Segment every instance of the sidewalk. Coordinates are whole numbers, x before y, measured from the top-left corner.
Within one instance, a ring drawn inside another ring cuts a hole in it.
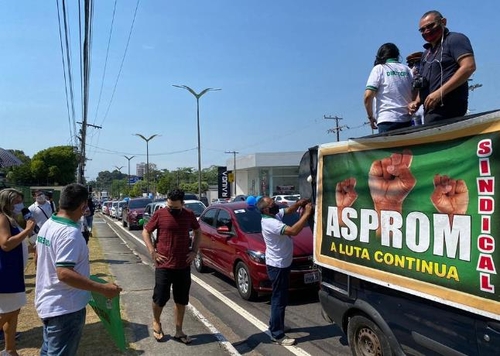
[[[193,340],[188,346],[171,339],[175,332],[175,327],[173,311],[173,299],[169,300],[163,311],[161,320],[165,337],[163,342],[157,342],[152,336],[152,312],[151,308],[152,296],[152,291],[154,284],[154,273],[151,267],[143,263],[114,232],[99,215],[96,215],[93,222],[94,236],[98,237],[105,259],[109,263],[110,273],[115,277],[115,282],[123,288],[121,296],[122,317],[130,321],[124,325],[125,329],[126,339],[132,349],[136,349],[130,354],[153,355],[181,355],[185,356],[194,355],[235,355],[240,355],[213,327],[207,326],[201,321],[196,310],[190,306],[186,309],[183,329]]]

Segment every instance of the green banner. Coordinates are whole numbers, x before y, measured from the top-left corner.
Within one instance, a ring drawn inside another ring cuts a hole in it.
[[[118,347],[123,352],[126,348],[126,344],[124,330],[120,310],[120,302],[119,295],[112,299],[109,299],[101,294],[92,292],[92,297],[89,304],[96,313]],[[101,283],[109,283],[104,280],[94,275],[89,276],[93,281]]]
[[[451,301],[455,305],[490,315],[500,313],[500,277],[496,270],[500,265],[500,255],[496,248],[500,241],[500,217],[496,198],[500,193],[494,177],[500,176],[500,132],[490,127],[486,131],[483,126],[474,134],[474,128],[447,135],[442,127],[441,132],[428,135],[416,134],[381,143],[374,138],[362,143],[339,144],[320,149],[320,176],[318,194],[320,209],[316,234],[316,257],[319,263],[389,287],[401,288],[438,301]]]

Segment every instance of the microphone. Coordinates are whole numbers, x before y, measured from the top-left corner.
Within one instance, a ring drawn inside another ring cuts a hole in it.
[[[33,216],[31,212],[28,208],[23,208],[21,212],[23,215],[24,220],[28,220],[32,218],[33,218]],[[38,233],[40,229],[38,225],[35,225],[33,232],[36,234]]]

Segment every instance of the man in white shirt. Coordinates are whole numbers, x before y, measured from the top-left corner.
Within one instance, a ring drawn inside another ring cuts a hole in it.
[[[33,195],[35,202],[28,208],[36,222],[38,227],[41,228],[46,221],[51,217],[52,213],[52,209],[50,203],[46,198],[44,192],[40,190],[36,190]]]
[[[266,250],[265,254],[267,271],[269,278],[272,283],[271,312],[269,327],[269,332],[272,342],[285,346],[291,346],[295,344],[296,340],[285,335],[285,327],[284,323],[285,315],[285,311],[288,301],[288,293],[290,269],[293,259],[293,243],[292,236],[298,235],[306,224],[308,218],[312,211],[312,204],[304,199],[297,201],[293,206],[281,210],[271,197],[265,196],[258,201],[257,206],[262,214],[262,233],[266,246]],[[300,206],[305,206],[304,212],[300,219],[291,227],[282,222],[283,215],[297,211]]]
[[[88,192],[85,186],[76,183],[67,185],[61,193],[60,205],[58,213],[53,215],[43,226],[37,236],[37,250],[38,254],[35,296],[35,305],[37,312],[43,323],[43,342],[40,352],[41,356],[52,355],[69,356],[76,355],[86,317],[86,306],[90,298],[90,292],[97,292],[110,299],[120,294],[121,288],[113,283],[101,284],[90,279],[89,250],[81,233],[79,221],[87,208],[87,200]]]

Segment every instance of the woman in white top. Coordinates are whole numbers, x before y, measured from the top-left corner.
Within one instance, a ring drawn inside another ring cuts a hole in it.
[[[392,43],[385,43],[378,50],[375,61],[367,82],[364,97],[364,103],[367,115],[372,128],[383,132],[411,126],[411,117],[408,112],[408,105],[413,99],[412,84],[413,76],[409,67],[399,62],[400,52],[396,45]],[[375,112],[373,108],[373,100],[376,99]]]
[[[22,229],[17,222],[14,217],[20,213],[24,207],[23,200],[23,194],[15,189],[9,188],[0,191],[0,302],[0,329],[4,329],[5,349],[1,354],[14,355],[18,355],[15,343],[15,337],[19,312],[21,307],[26,304],[26,299],[24,279],[24,270],[26,265],[28,254],[28,248],[25,239],[31,235],[36,224],[35,219],[30,219],[26,221],[26,228]]]

